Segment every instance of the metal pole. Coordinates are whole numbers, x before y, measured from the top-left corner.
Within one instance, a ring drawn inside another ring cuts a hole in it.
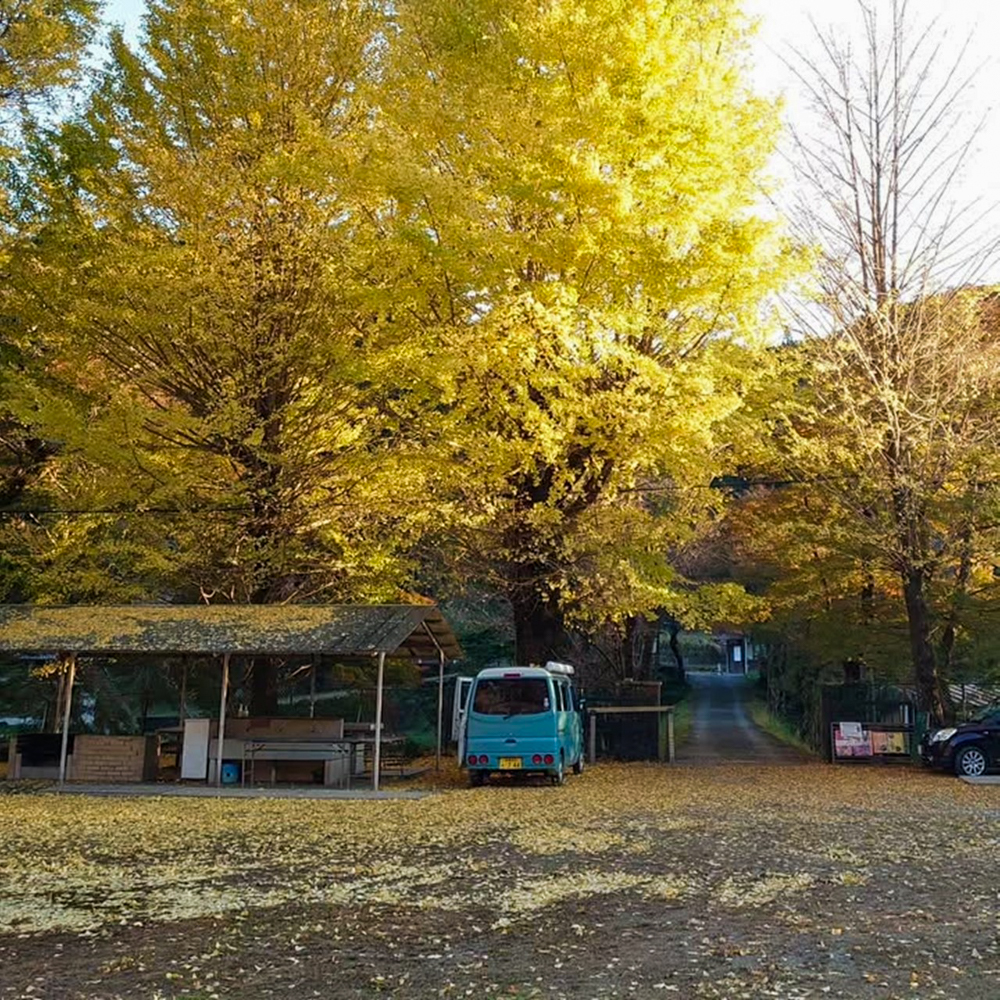
[[[441,767],[443,722],[443,688],[445,657],[443,651],[439,650],[439,664],[437,710],[437,733],[436,756],[436,770],[440,771]]]
[[[65,701],[59,771],[59,785],[65,785],[67,765],[69,730],[76,666],[76,653],[70,653],[68,659],[68,676],[65,688]]]
[[[668,750],[668,762],[672,764],[675,762],[676,755],[675,750],[674,713],[674,709],[671,707],[667,714]]]
[[[589,757],[591,765],[596,763],[596,725],[597,721],[596,714],[591,711],[589,722]]]
[[[223,747],[225,736],[225,719],[229,680],[230,652],[224,652],[222,663],[222,677],[220,698],[219,721],[217,739],[217,755],[215,777],[215,786],[222,787]]]
[[[378,792],[380,777],[381,736],[385,653],[381,651],[378,655],[378,664],[376,694],[375,730],[373,764],[373,790]]]

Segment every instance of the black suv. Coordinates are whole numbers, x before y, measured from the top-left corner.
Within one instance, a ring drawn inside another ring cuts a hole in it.
[[[1000,770],[1000,705],[995,703],[967,722],[955,726],[934,730],[923,737],[920,748],[921,758],[926,765],[951,770],[961,776],[978,777],[992,770]]]

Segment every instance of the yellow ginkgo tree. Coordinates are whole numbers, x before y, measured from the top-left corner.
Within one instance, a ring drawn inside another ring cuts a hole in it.
[[[458,462],[452,486],[464,528],[450,537],[465,573],[499,588],[513,606],[519,659],[538,662],[560,651],[567,617],[590,624],[692,603],[690,589],[670,566],[669,553],[688,537],[715,469],[726,463],[716,429],[736,412],[752,381],[753,344],[765,320],[761,301],[784,280],[790,260],[777,229],[756,214],[776,124],[774,108],[750,94],[745,79],[747,25],[735,4],[667,0],[522,3],[475,0],[459,2],[398,3],[386,77],[397,99],[386,134],[399,152],[392,218],[410,237],[406,307],[411,325],[439,338],[453,384],[455,431],[445,440]]]
[[[25,381],[18,405],[64,445],[50,467],[49,486],[94,507],[169,510],[169,517],[92,522],[68,532],[71,558],[49,566],[47,598],[97,591],[98,580],[59,575],[97,550],[111,551],[117,577],[159,594],[255,602],[386,598],[413,584],[416,565],[497,589],[512,604],[520,659],[540,659],[559,649],[567,620],[588,626],[663,609],[700,620],[696,594],[671,565],[671,554],[695,534],[713,472],[726,467],[725,443],[753,382],[754,342],[765,320],[762,302],[784,279],[790,260],[778,229],[756,213],[776,124],[774,107],[753,97],[745,82],[747,24],[732,0],[593,0],[584,3],[411,0],[385,5],[347,0],[162,0],[151,5],[137,49],[114,37],[110,61],[84,115],[65,124],[56,142],[34,146],[31,223],[24,227],[7,293],[27,322],[43,376]],[[259,706],[274,698],[271,678],[259,684]],[[142,537],[123,554],[123,530]]]

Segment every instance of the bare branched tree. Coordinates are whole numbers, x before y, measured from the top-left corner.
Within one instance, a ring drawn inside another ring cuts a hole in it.
[[[996,295],[979,284],[998,260],[998,240],[984,233],[981,207],[960,200],[960,180],[979,124],[963,118],[962,103],[976,71],[967,71],[967,46],[946,62],[942,30],[934,23],[916,27],[906,0],[860,2],[861,43],[817,30],[818,56],[800,56],[792,65],[811,102],[815,129],[796,135],[794,163],[802,199],[794,218],[801,240],[817,247],[816,294],[807,305],[793,304],[794,323],[814,361],[812,380],[824,428],[822,450],[814,438],[805,450],[815,474],[817,460],[836,467],[824,480],[831,520],[850,525],[849,539],[859,556],[894,579],[905,607],[915,683],[923,707],[939,718],[946,714],[947,667],[954,644],[954,616],[932,600],[932,585],[960,549],[967,555],[986,506],[982,488],[1000,440],[994,405],[1000,385]]]

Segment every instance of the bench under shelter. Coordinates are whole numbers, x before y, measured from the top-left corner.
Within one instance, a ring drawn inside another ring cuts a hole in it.
[[[377,664],[376,697],[373,743],[373,788],[378,791],[381,767],[385,659],[408,658],[423,669],[437,666],[437,761],[441,765],[444,673],[446,663],[460,658],[463,653],[451,628],[436,605],[160,605],[82,606],[0,605],[0,653],[58,656],[66,671],[63,700],[59,782],[65,783],[73,691],[78,656],[132,655],[195,656],[218,658],[222,670],[214,780],[221,785],[231,658],[235,656],[305,656],[374,660]]]

